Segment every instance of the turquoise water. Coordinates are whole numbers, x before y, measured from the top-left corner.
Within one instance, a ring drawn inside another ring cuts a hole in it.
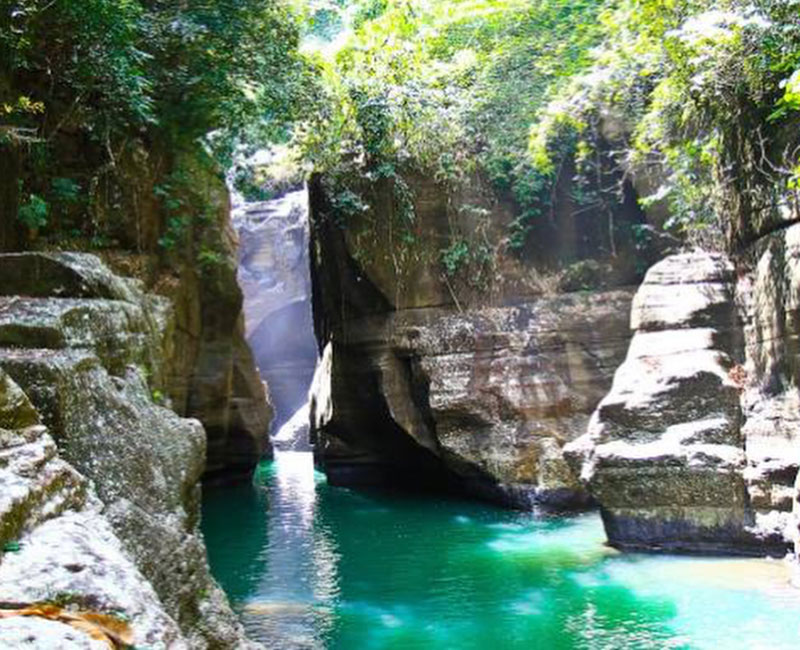
[[[312,468],[310,454],[282,453],[277,461],[261,466],[254,487],[206,489],[204,500],[204,528],[213,572],[227,592],[250,634],[276,650],[315,649],[338,650],[462,650],[672,648],[794,650],[800,642],[800,593],[788,585],[788,569],[781,561],[621,555],[605,547],[603,529],[597,514],[565,519],[544,519],[465,501],[329,487]]]

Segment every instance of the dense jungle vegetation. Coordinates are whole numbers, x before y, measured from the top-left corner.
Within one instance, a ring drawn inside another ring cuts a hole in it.
[[[521,248],[550,210],[556,184],[567,174],[572,194],[582,209],[602,215],[620,200],[622,182],[637,177],[641,205],[667,214],[660,222],[706,243],[735,248],[797,215],[800,88],[800,2],[792,0],[717,1],[665,0],[377,0],[279,3],[269,0],[3,0],[0,11],[0,89],[4,216],[31,233],[86,235],[98,246],[105,246],[109,219],[98,219],[101,204],[115,204],[100,188],[121,174],[122,160],[131,146],[164,153],[151,188],[162,213],[157,241],[162,248],[178,247],[187,221],[196,218],[197,202],[186,199],[193,178],[179,163],[175,151],[204,151],[224,169],[237,149],[287,142],[305,168],[325,173],[344,219],[365,209],[365,198],[352,179],[391,179],[398,199],[413,220],[413,204],[404,178],[413,171],[436,177],[451,194],[480,177],[491,193],[513,200],[518,213],[501,244],[511,250]],[[446,266],[469,254],[461,241],[442,255]]]

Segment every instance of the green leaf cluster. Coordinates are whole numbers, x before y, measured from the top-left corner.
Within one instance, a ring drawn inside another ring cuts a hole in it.
[[[19,126],[36,127],[42,137],[49,138],[60,129],[84,128],[104,137],[109,132],[158,126],[159,135],[185,141],[215,133],[214,143],[227,143],[256,129],[274,136],[287,129],[310,82],[311,70],[298,52],[299,25],[287,6],[279,1],[239,0],[1,0],[0,5],[0,98],[6,106],[18,105],[22,98],[31,105],[42,107],[42,111],[17,111],[8,117]]]
[[[600,0],[530,2],[522,0],[415,0],[360,3],[351,38],[326,65],[324,78],[329,102],[308,128],[303,139],[306,153],[318,169],[329,173],[374,173],[389,162],[397,171],[409,167],[423,170],[446,184],[458,185],[480,169],[500,191],[510,192],[521,206],[519,233],[526,231],[525,223],[540,214],[550,195],[546,190],[550,173],[532,166],[527,150],[529,128],[541,109],[568,78],[591,63],[590,48],[600,42],[601,30],[598,18],[604,3]]]
[[[553,101],[532,133],[531,154],[540,169],[552,164],[547,146],[561,136],[564,124],[591,150],[591,126],[601,124],[615,132],[618,166],[627,173],[658,180],[652,194],[641,199],[645,208],[661,203],[670,210],[666,225],[676,227],[703,244],[736,248],[754,239],[760,231],[796,212],[799,201],[793,184],[798,166],[800,101],[798,68],[800,64],[800,3],[795,0],[716,0],[710,3],[691,0],[626,0],[609,4],[603,15],[604,45],[593,53],[594,63],[588,74],[577,76],[557,100]]]

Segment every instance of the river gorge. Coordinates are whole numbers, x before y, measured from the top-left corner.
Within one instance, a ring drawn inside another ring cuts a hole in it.
[[[515,512],[460,499],[387,491],[361,491],[330,486],[314,468],[309,454],[279,451],[275,461],[260,466],[253,486],[211,489],[205,495],[203,524],[212,568],[252,638],[280,650],[425,650],[432,648],[479,650],[498,644],[511,649],[669,649],[764,648],[788,650],[797,646],[800,592],[789,584],[790,568],[786,561],[622,554],[608,547],[600,517],[595,513],[559,518]],[[230,503],[238,504],[232,517]]]
[[[244,288],[249,340],[270,386],[269,369],[279,364],[278,425],[273,431],[274,459],[260,463],[252,484],[204,489],[203,526],[212,570],[229,597],[250,638],[280,650],[427,649],[479,650],[502,641],[503,648],[793,648],[797,642],[800,591],[791,585],[796,568],[770,540],[775,531],[740,530],[686,527],[703,512],[702,499],[718,508],[723,497],[712,493],[715,477],[730,482],[737,468],[715,469],[710,454],[723,452],[724,423],[719,422],[729,375],[714,366],[730,362],[705,341],[735,341],[728,303],[734,291],[717,283],[732,282],[725,259],[698,252],[670,257],[651,271],[633,299],[625,290],[605,292],[602,305],[580,296],[475,310],[475,315],[436,313],[404,323],[396,316],[392,337],[404,326],[435,337],[415,349],[428,351],[428,401],[438,403],[437,393],[462,380],[459,374],[487,373],[466,401],[444,398],[466,410],[485,392],[522,403],[581,393],[593,409],[602,396],[592,381],[609,391],[591,419],[563,409],[545,416],[576,434],[571,446],[577,459],[614,449],[605,460],[591,460],[592,473],[615,466],[663,468],[663,484],[629,494],[642,507],[656,490],[684,482],[685,497],[677,491],[669,505],[685,504],[675,524],[657,510],[658,532],[647,532],[647,518],[635,525],[632,541],[615,531],[612,506],[626,493],[614,482],[602,517],[568,492],[578,484],[546,484],[565,475],[539,466],[539,488],[517,484],[487,491],[485,472],[477,490],[472,473],[440,483],[427,481],[431,458],[417,473],[402,456],[396,459],[410,476],[376,482],[371,459],[342,472],[309,446],[309,411],[301,402],[329,400],[335,379],[326,351],[312,383],[312,282],[308,277],[309,211],[303,190],[268,203],[244,204],[234,213],[241,240],[240,281]],[[379,357],[377,388],[397,422],[415,422],[399,407],[403,398],[389,357],[409,354],[402,347],[381,351],[372,333],[367,353]],[[660,444],[651,432],[643,442],[603,443],[602,424],[616,432],[624,422],[635,430],[666,431]],[[351,415],[365,429],[350,440],[374,436],[382,420],[373,412]],[[557,358],[571,343],[596,350],[589,360],[574,355],[565,367]],[[483,361],[479,360],[463,324],[484,328]],[[616,547],[652,551],[660,544],[691,555],[659,555],[619,551],[608,544],[609,535]],[[671,443],[673,422],[684,422],[691,435]],[[624,336],[627,323],[614,320],[632,308],[634,339]],[[508,354],[515,344],[522,354],[539,355],[521,366]],[[507,448],[513,464],[515,446],[499,438],[488,454]],[[607,415],[620,394],[629,415]],[[503,393],[493,387],[492,372],[503,382],[520,382]],[[772,558],[719,557],[719,553],[769,554]],[[292,332],[275,344],[261,332]],[[635,337],[664,339],[640,350]],[[576,325],[570,319],[596,318],[599,326]],[[288,331],[281,319],[286,310],[295,314]],[[359,335],[349,334],[348,345],[365,345]],[[552,448],[544,463],[563,462]],[[683,467],[681,455],[703,453]],[[510,343],[514,336],[546,344]],[[699,496],[686,481],[701,480]],[[518,310],[513,319],[492,314]],[[676,399],[695,400],[676,410]],[[312,422],[319,442],[321,419]],[[721,377],[718,387],[703,372]],[[542,407],[529,416],[542,422]],[[701,378],[691,390],[680,385]],[[703,428],[715,433],[704,443]],[[774,508],[773,520],[786,517]],[[709,325],[721,331],[708,337]],[[634,487],[637,473],[626,479]]]
[[[794,650],[800,641],[800,0],[5,0],[0,3],[0,650]]]

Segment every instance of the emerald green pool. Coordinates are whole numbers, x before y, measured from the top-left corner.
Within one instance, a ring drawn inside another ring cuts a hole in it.
[[[800,593],[788,585],[788,569],[781,561],[621,555],[606,548],[600,518],[593,514],[564,519],[545,519],[465,501],[329,487],[312,467],[310,454],[285,452],[259,469],[254,487],[206,489],[203,522],[213,572],[227,592],[250,634],[272,649],[385,650],[626,649],[665,648],[794,650],[800,643]]]

